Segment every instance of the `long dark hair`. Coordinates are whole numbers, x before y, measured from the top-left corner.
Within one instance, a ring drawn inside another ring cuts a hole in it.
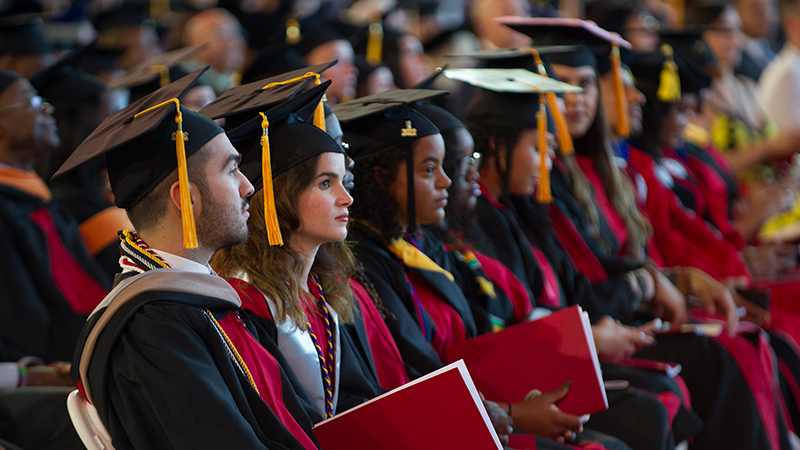
[[[382,238],[388,242],[403,235],[403,231],[396,217],[396,212],[399,206],[396,199],[389,192],[389,186],[396,181],[400,165],[406,161],[406,150],[397,150],[378,154],[356,163],[353,172],[356,181],[352,193],[354,201],[349,212],[355,220],[366,222],[371,226],[378,230]]]

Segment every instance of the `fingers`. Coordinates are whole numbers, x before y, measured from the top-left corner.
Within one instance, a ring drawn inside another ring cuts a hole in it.
[[[552,403],[556,403],[564,398],[569,392],[569,386],[564,388],[560,388],[549,391],[541,395],[549,402]]]
[[[654,319],[638,327],[637,330],[646,334],[652,337],[661,327],[663,322],[659,319]]]

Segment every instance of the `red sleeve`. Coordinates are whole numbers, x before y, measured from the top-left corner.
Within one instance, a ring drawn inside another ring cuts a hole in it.
[[[520,322],[524,321],[529,315],[533,309],[533,307],[528,290],[522,282],[516,277],[512,271],[499,261],[476,251],[472,250],[478,260],[483,268],[487,276],[494,285],[505,293],[513,305],[516,319]]]
[[[550,210],[555,230],[562,244],[569,255],[575,267],[593,283],[601,282],[607,279],[608,275],[602,265],[588,246],[572,222],[557,208],[551,206]]]

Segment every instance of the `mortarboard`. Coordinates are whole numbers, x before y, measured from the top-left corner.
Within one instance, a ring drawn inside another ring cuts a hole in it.
[[[348,155],[357,162],[390,151],[405,151],[407,167],[413,167],[413,142],[418,139],[440,133],[432,122],[413,109],[414,103],[432,99],[447,94],[448,91],[419,89],[396,89],[381,93],[363,97],[336,105],[332,108],[341,123],[344,134],[342,140],[348,144]],[[414,170],[407,170],[407,180],[408,198],[407,209],[408,231],[412,232],[416,230],[414,184]]]
[[[702,31],[705,27],[698,27],[690,29],[685,28],[681,31],[671,31],[659,33],[662,42],[670,45],[678,58],[678,65],[682,88],[687,91],[697,93],[701,90],[710,86],[714,75],[718,72],[717,60],[702,38]]]
[[[179,176],[184,244],[185,248],[197,248],[197,240],[188,182],[186,159],[199,150],[223,130],[210,119],[180,106],[180,99],[207,68],[203,68],[164,87],[106,118],[67,159],[53,177],[57,177],[98,156],[104,155],[116,206],[127,210],[136,205],[177,167]]]
[[[540,56],[545,55],[551,55],[576,51],[581,48],[576,45],[553,45],[549,46],[528,47],[499,50],[487,50],[447,56],[454,58],[473,58],[484,62],[486,68],[497,69],[525,69],[542,76],[558,80],[557,76],[547,60]],[[574,146],[563,113],[557,104],[555,92],[546,92],[545,98],[555,121],[558,133],[559,147],[563,153],[568,154],[574,152]]]
[[[539,134],[538,149],[541,160],[540,167],[540,184],[537,194],[539,202],[552,202],[549,179],[549,173],[546,166],[548,121],[546,103],[546,94],[567,93],[582,93],[583,89],[521,69],[452,69],[445,72],[445,76],[482,88],[477,94],[466,116],[470,122],[495,124],[503,126],[514,125],[530,129],[537,129]]]
[[[44,69],[34,76],[31,83],[40,95],[48,100],[58,111],[62,111],[71,106],[79,103],[106,90],[107,86],[101,79],[80,70],[75,69],[75,65],[83,58],[90,49],[90,46],[84,46],[70,52],[61,58],[54,64]]]
[[[444,109],[438,106],[430,104],[416,103],[413,108],[420,113],[433,123],[441,133],[443,132],[455,130],[465,127],[463,123]]]
[[[345,35],[335,28],[327,24],[321,24],[314,26],[304,27],[301,31],[299,40],[291,47],[298,53],[304,57],[316,48],[328,42],[340,40],[348,41]]]
[[[301,92],[311,82],[318,87],[321,83],[320,74],[337,63],[337,60],[322,64],[293,71],[233,88],[225,93],[201,110],[202,114],[213,119],[226,118],[226,129],[230,130],[251,119],[257,112],[267,110],[271,105],[275,105],[290,99]],[[313,123],[324,130],[324,112],[320,101],[318,116]]]
[[[686,76],[688,69],[673,52],[672,47],[667,44],[661,44],[658,50],[649,53],[637,54],[634,59],[631,69],[637,81],[637,86],[645,95],[650,103],[655,100],[665,103],[675,103],[681,101],[681,71]]]
[[[141,63],[130,70],[110,80],[108,84],[110,89],[128,89],[130,93],[130,101],[133,102],[165,86],[174,80],[181,78],[190,73],[180,67],[180,63],[189,59],[203,49],[204,45],[200,45],[173,50]]]
[[[53,47],[51,43],[47,38],[42,28],[42,24],[38,17],[33,21],[29,18],[4,17],[0,22],[0,54],[9,53],[20,55],[47,54],[53,52]]]
[[[292,48],[285,42],[279,42],[259,50],[253,63],[243,72],[241,80],[242,84],[246,84],[282,74],[286,72],[304,68],[308,66],[307,62],[297,51]]]
[[[617,34],[608,32],[594,23],[578,19],[562,18],[544,18],[500,17],[496,21],[532,38],[535,45],[578,45],[579,49],[572,52],[554,54],[548,57],[550,63],[575,67],[589,65],[595,67],[601,75],[611,69],[614,77],[614,99],[616,104],[618,135],[627,137],[630,132],[627,110],[627,104],[621,70],[622,52],[633,49],[631,45]],[[597,54],[604,55],[602,67],[597,58]]]
[[[314,123],[323,95],[332,82],[327,81],[276,105],[273,100],[282,96],[279,89],[268,88],[263,90],[260,96],[262,106],[250,110],[251,119],[231,130],[227,134],[233,145],[242,155],[240,169],[251,182],[257,190],[264,189],[264,213],[268,238],[270,245],[283,245],[274,198],[273,182],[274,178],[310,158],[326,152],[344,153],[341,146]],[[243,113],[235,112],[238,116]]]

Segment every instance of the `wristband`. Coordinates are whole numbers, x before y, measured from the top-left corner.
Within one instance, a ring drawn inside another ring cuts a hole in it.
[[[24,365],[20,365],[18,366],[19,370],[18,387],[24,387],[27,379],[27,369]]]

